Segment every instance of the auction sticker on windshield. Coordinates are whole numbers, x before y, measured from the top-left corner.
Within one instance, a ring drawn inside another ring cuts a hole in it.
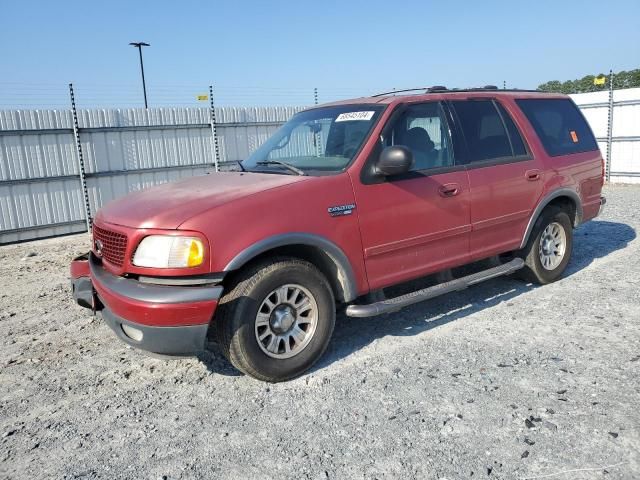
[[[373,116],[375,112],[373,111],[359,111],[357,112],[352,112],[342,113],[336,118],[335,122],[349,121],[360,120],[369,121]]]

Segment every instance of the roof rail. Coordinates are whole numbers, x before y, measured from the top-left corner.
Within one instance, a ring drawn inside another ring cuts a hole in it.
[[[388,95],[397,93],[401,93],[415,91],[426,91],[431,87],[422,87],[418,88],[413,88],[397,90],[390,91],[379,93],[370,96],[372,97],[376,97]]]
[[[505,92],[540,92],[539,90],[517,89],[518,88],[500,89],[494,85],[487,85],[482,87],[458,88],[449,89],[444,86],[438,86],[414,88],[396,90],[374,94],[371,98],[401,93],[417,91],[424,91],[424,93],[460,92],[496,91]]]

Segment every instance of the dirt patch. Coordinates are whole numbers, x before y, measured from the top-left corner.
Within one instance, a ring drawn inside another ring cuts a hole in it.
[[[555,478],[636,478],[640,477],[640,244],[638,240],[640,187],[608,187],[605,214],[575,231],[574,255],[565,278],[550,286],[534,287],[506,277],[389,315],[370,319],[340,318],[327,354],[312,372],[294,381],[273,386],[240,375],[215,352],[199,358],[168,361],[151,358],[122,344],[99,318],[72,304],[67,269],[71,257],[88,250],[88,236],[82,235],[0,247],[0,399],[0,477],[11,478],[389,478],[528,478],[584,468]]]

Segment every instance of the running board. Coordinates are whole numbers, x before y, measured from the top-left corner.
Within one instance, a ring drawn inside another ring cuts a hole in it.
[[[407,306],[440,296],[450,292],[462,290],[468,287],[496,277],[510,274],[522,268],[526,263],[520,258],[515,258],[507,263],[460,278],[393,298],[365,305],[349,305],[346,310],[347,316],[356,317],[368,317],[397,311]]]

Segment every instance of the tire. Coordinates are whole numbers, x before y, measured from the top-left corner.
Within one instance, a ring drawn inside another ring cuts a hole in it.
[[[573,229],[571,220],[566,211],[554,206],[549,206],[543,210],[535,225],[531,235],[525,247],[519,252],[519,256],[525,260],[525,266],[520,272],[519,276],[527,281],[544,285],[557,280],[565,270],[572,252],[573,236]],[[553,252],[559,252],[563,250],[561,256]],[[563,247],[558,247],[558,242],[562,243]]]
[[[228,292],[221,300],[214,318],[217,340],[223,353],[238,370],[259,380],[271,382],[279,382],[294,378],[304,373],[321,357],[326,349],[334,329],[336,312],[334,296],[328,281],[318,269],[309,262],[289,257],[278,257],[261,262],[239,273]]]

